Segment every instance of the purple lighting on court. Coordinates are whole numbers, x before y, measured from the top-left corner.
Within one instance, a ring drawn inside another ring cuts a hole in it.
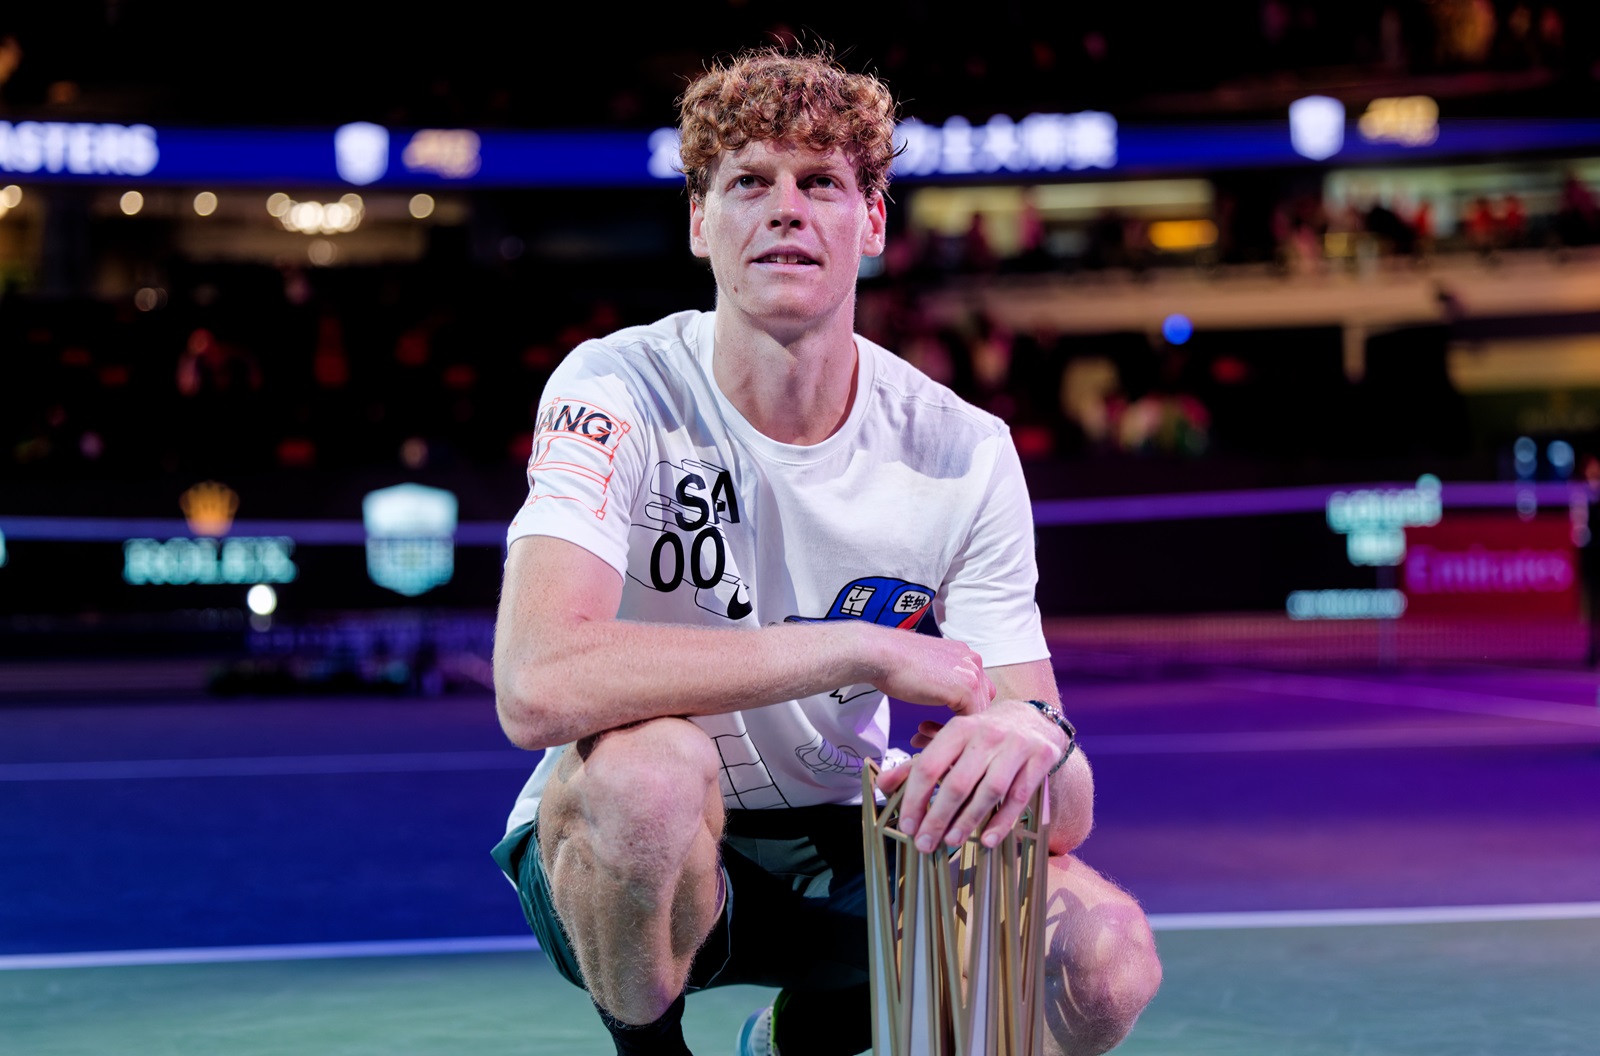
[[[1041,527],[1236,517],[1278,514],[1324,513],[1329,496],[1337,492],[1409,488],[1412,484],[1388,482],[1076,499],[1038,500],[1033,505],[1035,524]],[[192,535],[186,522],[180,519],[0,516],[0,531],[7,540],[66,542],[121,542],[133,537],[176,538]],[[1584,504],[1591,500],[1587,487],[1568,483],[1463,482],[1442,484],[1442,502],[1445,507],[1513,509],[1530,495],[1539,505],[1567,507],[1575,497]],[[309,520],[235,521],[230,536],[287,536],[298,545],[364,545],[367,536],[361,521]],[[506,525],[493,521],[459,523],[453,541],[459,546],[503,546]]]

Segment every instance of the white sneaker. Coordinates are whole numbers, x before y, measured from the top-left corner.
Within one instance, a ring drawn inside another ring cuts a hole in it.
[[[773,1010],[770,1005],[752,1013],[742,1026],[737,1041],[736,1056],[780,1056],[773,1040]]]

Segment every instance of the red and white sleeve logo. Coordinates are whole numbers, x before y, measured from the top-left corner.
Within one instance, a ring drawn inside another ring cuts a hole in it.
[[[599,519],[604,519],[614,458],[620,442],[633,428],[629,422],[590,401],[558,396],[548,401],[540,412],[527,471],[530,489],[528,506],[545,499],[579,502]]]

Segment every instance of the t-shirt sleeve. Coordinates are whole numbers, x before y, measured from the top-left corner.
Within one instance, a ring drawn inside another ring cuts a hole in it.
[[[553,373],[540,398],[527,474],[529,488],[526,502],[508,527],[507,544],[528,535],[559,537],[587,549],[625,576],[627,565],[627,540],[633,497],[641,479],[648,438],[626,379],[608,346],[590,342],[576,348]]]
[[[995,438],[998,445],[989,480],[966,538],[957,553],[939,593],[944,603],[939,622],[945,635],[971,645],[989,668],[1049,658],[1035,596],[1038,577],[1031,505],[1019,458],[1008,432]]]

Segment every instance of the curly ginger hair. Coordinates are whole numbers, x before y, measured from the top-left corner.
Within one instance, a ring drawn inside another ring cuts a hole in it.
[[[751,141],[778,140],[823,153],[839,148],[855,167],[858,186],[869,201],[887,192],[890,165],[896,152],[893,140],[895,104],[886,84],[871,74],[849,74],[828,52],[796,53],[772,47],[742,52],[726,64],[718,63],[692,82],[679,101],[682,168],[692,200],[703,202],[712,165],[719,153],[736,151]]]

